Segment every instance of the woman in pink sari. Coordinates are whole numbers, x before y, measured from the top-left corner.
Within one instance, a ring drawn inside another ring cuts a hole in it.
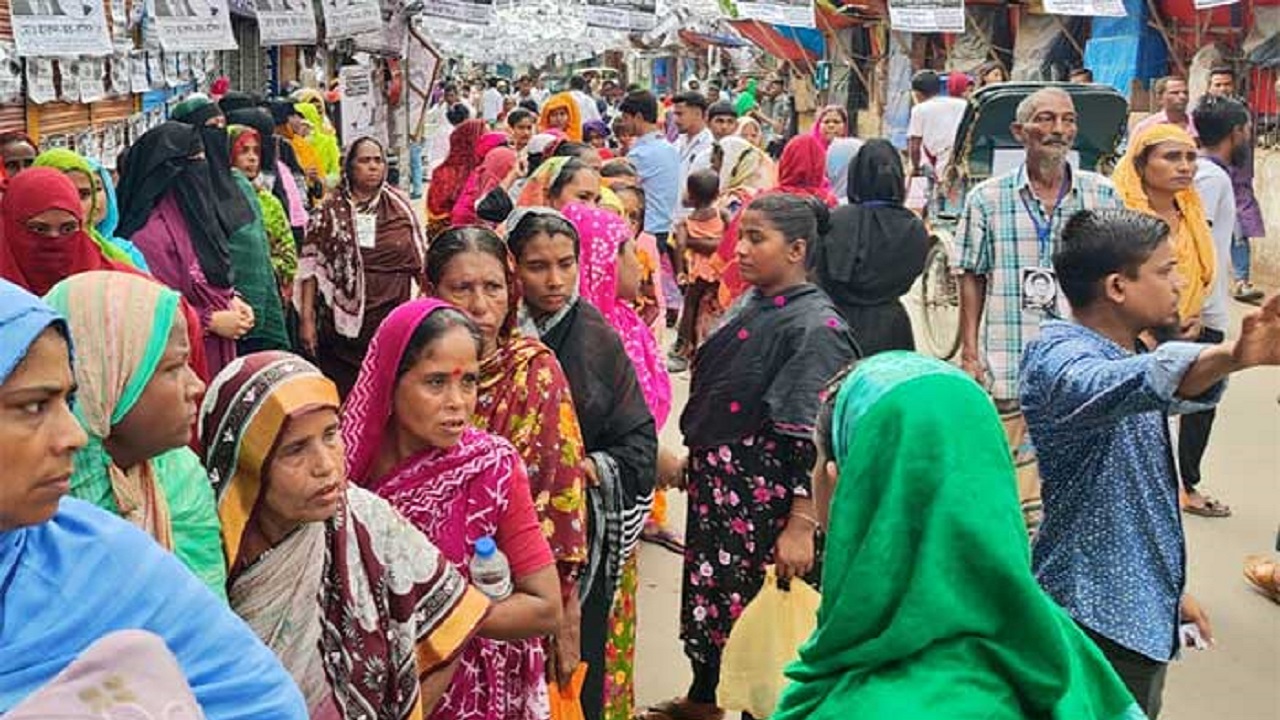
[[[630,289],[633,297],[640,278],[639,262],[635,252],[635,242],[626,221],[606,209],[575,203],[564,207],[562,212],[578,231],[581,243],[580,296],[597,308],[621,338],[625,349],[635,368],[638,381],[657,428],[661,430],[671,410],[672,390],[664,359],[652,332],[629,303],[619,297],[621,289]]]
[[[428,537],[458,570],[470,579],[469,567],[478,539],[491,536],[509,560],[514,592],[494,604],[477,637],[467,644],[452,683],[431,716],[443,720],[544,720],[549,714],[541,638],[559,630],[561,607],[554,558],[538,524],[523,463],[508,441],[475,429],[471,424],[477,398],[482,339],[476,325],[461,311],[437,299],[418,299],[399,306],[382,322],[371,343],[342,418],[351,481],[385,498]]]
[[[510,176],[518,161],[518,154],[509,147],[509,137],[504,133],[490,133],[483,136],[477,145],[476,156],[479,160],[477,167],[471,171],[452,209],[450,220],[453,227],[480,224],[476,209],[476,203],[505,181],[510,185],[516,178]]]

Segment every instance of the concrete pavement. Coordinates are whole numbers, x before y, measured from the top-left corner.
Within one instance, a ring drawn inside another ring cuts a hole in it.
[[[1162,720],[1275,720],[1280,717],[1280,607],[1250,591],[1241,576],[1241,562],[1247,553],[1273,553],[1280,507],[1280,370],[1264,369],[1246,372],[1233,380],[1219,412],[1204,467],[1205,488],[1233,507],[1234,516],[1223,520],[1184,516],[1188,543],[1190,591],[1201,600],[1214,622],[1217,645],[1210,650],[1189,652],[1170,669]],[[637,672],[637,702],[640,707],[685,693],[691,676],[679,640],[680,560],[676,555],[647,543],[641,548]],[[683,531],[684,497],[670,492],[672,526]],[[688,392],[688,374],[673,377],[677,409],[682,408]],[[677,412],[662,433],[664,444],[680,445]],[[1235,305],[1235,330],[1246,306]]]

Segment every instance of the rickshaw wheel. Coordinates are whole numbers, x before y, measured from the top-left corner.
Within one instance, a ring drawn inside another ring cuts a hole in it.
[[[949,257],[945,245],[935,238],[930,246],[921,280],[922,315],[925,327],[924,339],[930,353],[941,359],[950,359],[956,354],[960,339],[959,306],[959,289],[956,277],[952,274]]]

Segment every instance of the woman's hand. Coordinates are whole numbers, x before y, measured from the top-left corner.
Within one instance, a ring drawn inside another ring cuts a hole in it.
[[[792,517],[778,539],[774,549],[774,559],[777,569],[777,579],[785,581],[808,574],[813,569],[815,560],[814,527],[802,519]]]
[[[1205,642],[1211,645],[1214,643],[1212,628],[1208,614],[1194,597],[1189,594],[1183,594],[1180,604],[1180,618],[1183,623],[1194,623]]]
[[[569,681],[581,660],[581,608],[576,589],[563,603],[563,617],[560,629],[552,640],[555,657],[553,662],[547,662],[549,679],[558,681],[563,685]]]
[[[597,486],[599,483],[599,476],[597,467],[594,460],[588,456],[583,459],[582,463],[582,467],[586,476],[589,486]]]
[[[236,311],[247,325],[246,332],[254,327],[256,321],[255,314],[251,306],[238,296],[232,298],[230,305],[230,309]]]
[[[685,477],[688,459],[686,455],[679,455],[665,446],[659,446],[657,462],[657,490],[672,489],[685,490]]]
[[[299,340],[304,351],[311,357],[316,357],[318,347],[316,321],[313,315],[304,314],[300,317],[299,326]]]
[[[211,313],[209,323],[208,332],[217,336],[232,340],[238,340],[253,328],[251,319],[246,325],[245,318],[239,311],[231,309]]]

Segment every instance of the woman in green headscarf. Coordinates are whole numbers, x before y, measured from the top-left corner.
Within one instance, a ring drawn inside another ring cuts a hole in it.
[[[215,594],[225,598],[226,572],[216,505],[209,478],[196,455],[187,447],[195,418],[196,401],[205,387],[187,365],[190,348],[186,319],[179,310],[180,294],[146,277],[123,272],[99,271],[77,274],[53,286],[44,300],[66,318],[77,361],[74,368],[77,386],[75,414],[88,435],[88,443],[76,453],[69,493],[131,521],[183,561]]]
[[[935,717],[993,720],[1139,720],[1145,716],[1107,662],[1066,613],[1042,592],[1032,574],[1007,443],[991,400],[975,382],[948,364],[911,353],[894,351],[873,356],[834,384],[818,417],[816,432],[815,504],[823,523],[829,519],[818,626],[786,673],[792,682],[781,698],[773,720],[893,720]]]
[[[54,168],[61,171],[70,178],[80,194],[85,220],[85,229],[107,259],[144,271],[148,269],[141,252],[128,240],[115,237],[102,231],[102,225],[113,209],[110,205],[114,196],[113,190],[106,185],[101,174],[91,161],[68,149],[57,148],[43,151],[35,160],[34,165]]]
[[[336,135],[327,121],[314,104],[307,102],[299,102],[293,107],[310,124],[312,129],[306,140],[316,151],[319,157],[321,174],[327,188],[336,187],[340,179],[341,167],[341,151]]]

